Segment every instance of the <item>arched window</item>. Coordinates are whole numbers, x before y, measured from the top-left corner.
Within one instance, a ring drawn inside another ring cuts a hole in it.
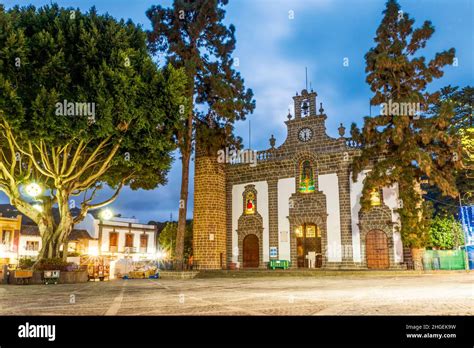
[[[313,169],[309,160],[306,160],[301,163],[300,168],[300,177],[299,192],[304,193],[310,193],[315,191],[315,185]]]
[[[370,194],[370,200],[371,206],[380,206],[381,204],[381,198],[380,191],[376,189],[373,189]]]
[[[245,211],[244,209],[245,214],[249,215],[251,214],[255,214],[255,208],[256,210],[255,201],[255,194],[251,191],[250,191],[246,193],[245,198]]]

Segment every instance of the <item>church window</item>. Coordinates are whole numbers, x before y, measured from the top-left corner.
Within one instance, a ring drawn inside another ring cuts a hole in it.
[[[316,237],[316,226],[314,225],[308,225],[306,228],[306,237],[308,238],[312,238]]]
[[[373,189],[370,194],[370,202],[371,206],[380,206],[381,204],[381,198],[380,191],[376,189]]]
[[[251,191],[247,193],[245,197],[245,214],[249,215],[251,214],[255,214],[255,194]]]
[[[300,226],[295,229],[295,233],[296,237],[303,237],[303,226]]]
[[[313,169],[311,165],[310,161],[306,160],[301,163],[300,170],[300,180],[299,191],[302,193],[310,193],[315,191],[315,186]]]

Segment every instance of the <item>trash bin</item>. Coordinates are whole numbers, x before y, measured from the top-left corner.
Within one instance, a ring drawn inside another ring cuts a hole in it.
[[[59,282],[60,272],[59,270],[48,270],[43,273],[44,284],[56,284]]]

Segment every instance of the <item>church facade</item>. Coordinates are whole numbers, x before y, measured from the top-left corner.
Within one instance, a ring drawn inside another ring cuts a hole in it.
[[[235,158],[231,163],[220,163],[215,156],[196,154],[194,186],[194,260],[201,269],[244,268],[266,268],[271,260],[288,260],[292,268],[359,269],[388,269],[403,268],[403,247],[398,229],[399,217],[396,211],[399,203],[397,186],[387,187],[372,194],[372,208],[368,211],[361,211],[360,200],[366,170],[360,174],[356,182],[352,181],[351,164],[360,149],[353,141],[344,137],[344,129],[342,125],[339,129],[340,138],[332,138],[326,134],[325,115],[322,104],[317,111],[317,92],[304,90],[294,97],[294,115],[288,115],[286,140],[277,148],[272,134],[270,148],[255,153],[256,159]]]

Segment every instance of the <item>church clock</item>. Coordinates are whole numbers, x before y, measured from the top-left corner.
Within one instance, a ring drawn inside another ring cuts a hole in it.
[[[298,137],[300,141],[305,142],[309,141],[312,137],[313,133],[311,129],[306,127],[301,129],[300,129],[298,133]]]

